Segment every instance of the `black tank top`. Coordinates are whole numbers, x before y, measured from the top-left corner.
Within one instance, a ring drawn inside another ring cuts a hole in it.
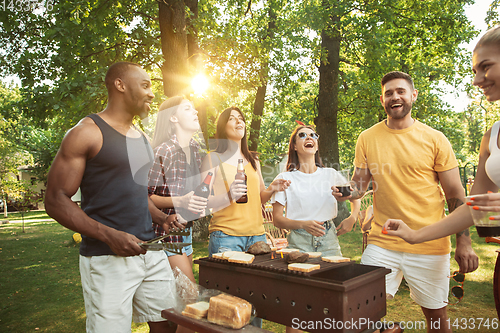
[[[82,195],[82,209],[88,216],[109,227],[135,235],[139,239],[146,241],[155,237],[152,225],[152,221],[148,206],[148,200],[147,181],[148,173],[153,161],[153,152],[150,145],[144,136],[137,138],[131,138],[123,135],[110,126],[97,114],[88,115],[102,131],[103,142],[100,151],[91,159],[87,161],[85,170],[80,187]],[[106,243],[93,238],[82,236],[82,242],[80,248],[80,254],[84,256],[115,255]]]

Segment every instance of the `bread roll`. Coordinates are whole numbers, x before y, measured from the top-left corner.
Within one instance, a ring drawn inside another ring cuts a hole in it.
[[[299,252],[293,251],[295,252],[290,252],[285,255],[285,261],[290,264],[293,263],[302,263],[306,262],[309,258],[309,255],[306,253]]]
[[[267,243],[263,241],[260,241],[253,244],[248,248],[247,253],[251,254],[256,255],[266,254],[271,252],[271,248]]]
[[[210,322],[223,326],[235,329],[239,329],[250,322],[252,305],[247,301],[237,297],[224,294],[219,295],[210,298],[207,320]]]

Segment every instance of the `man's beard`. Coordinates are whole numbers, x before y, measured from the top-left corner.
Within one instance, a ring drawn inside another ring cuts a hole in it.
[[[403,108],[402,112],[399,113],[392,110],[391,106],[387,105],[384,108],[387,115],[396,120],[402,119],[411,111],[412,107],[412,103],[409,104],[403,101],[401,103],[403,107]],[[396,104],[398,103],[394,103],[393,105]]]

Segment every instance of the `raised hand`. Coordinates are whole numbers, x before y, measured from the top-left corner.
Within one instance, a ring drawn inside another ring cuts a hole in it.
[[[231,197],[233,200],[237,200],[247,193],[247,185],[245,185],[243,180],[234,180],[230,187],[230,191]]]
[[[393,236],[397,236],[401,238],[407,242],[411,244],[415,243],[414,239],[415,231],[407,226],[402,220],[394,219],[388,219],[383,227],[382,233]]]
[[[309,233],[314,236],[319,237],[324,236],[326,228],[322,225],[324,223],[317,221],[313,220],[309,220],[307,221],[302,221],[302,229],[304,229]]]
[[[486,194],[474,195],[469,198],[471,200],[467,202],[467,205],[472,206],[475,210],[495,212],[498,212],[498,215],[492,216],[491,215],[490,219],[495,220],[500,220],[500,193],[488,193]]]
[[[291,180],[287,180],[279,178],[280,179],[276,179],[270,184],[269,188],[274,194],[274,192],[278,192],[286,190],[291,184]]]
[[[203,197],[201,197],[194,195],[194,191],[190,192],[184,196],[186,200],[187,204],[184,208],[186,208],[191,211],[194,212],[200,213],[204,213],[208,203],[208,199]]]

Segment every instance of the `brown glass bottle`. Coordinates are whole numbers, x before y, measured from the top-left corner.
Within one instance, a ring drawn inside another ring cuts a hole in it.
[[[208,197],[210,193],[210,184],[213,173],[209,171],[206,177],[202,183],[195,189],[194,194],[196,196],[207,198],[209,198]],[[190,210],[188,210],[186,214],[187,216],[184,218],[188,221],[188,225],[187,227],[192,225],[191,221],[198,219],[201,217],[201,212],[194,212]]]
[[[245,173],[243,162],[243,159],[238,159],[238,161],[237,172],[235,176],[235,180],[243,180],[245,185],[247,185],[247,176]],[[245,194],[237,200],[235,201],[240,204],[242,203],[246,203],[248,202],[248,198],[247,194]]]

